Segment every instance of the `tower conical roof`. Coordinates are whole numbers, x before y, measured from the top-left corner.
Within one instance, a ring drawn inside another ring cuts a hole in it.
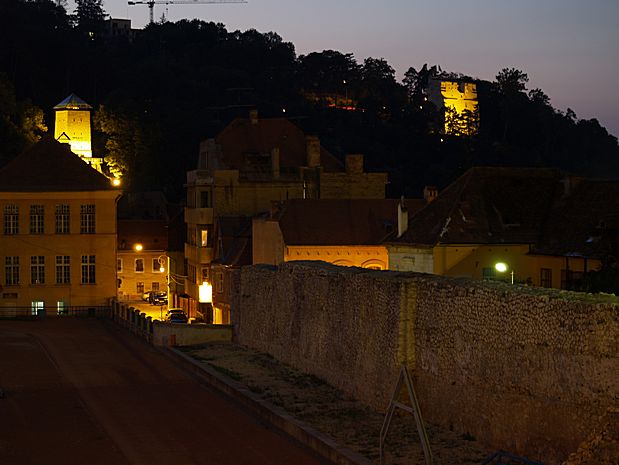
[[[81,110],[89,110],[93,107],[87,103],[75,94],[72,93],[62,101],[55,106],[54,105],[54,110],[68,109]]]

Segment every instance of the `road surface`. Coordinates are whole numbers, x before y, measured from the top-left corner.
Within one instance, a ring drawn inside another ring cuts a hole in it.
[[[150,346],[109,322],[67,317],[33,321],[0,321],[0,388],[4,393],[0,397],[0,464],[5,465],[227,465],[304,465],[325,464],[305,448],[261,424],[260,420],[244,412],[234,404],[204,386]]]

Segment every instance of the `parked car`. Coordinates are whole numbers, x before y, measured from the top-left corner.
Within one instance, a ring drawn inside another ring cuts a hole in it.
[[[143,300],[150,303],[151,301],[151,296],[153,292],[154,291],[144,291],[142,294],[142,300]]]
[[[186,315],[183,309],[179,308],[169,308],[166,314],[166,319],[169,319],[171,315],[176,314],[184,315],[186,318]]]
[[[187,316],[183,313],[172,313],[168,318],[168,322],[171,323],[175,323],[186,324],[188,321]]]
[[[150,303],[154,305],[164,305],[168,303],[168,297],[166,292],[154,292],[151,294],[151,298]]]

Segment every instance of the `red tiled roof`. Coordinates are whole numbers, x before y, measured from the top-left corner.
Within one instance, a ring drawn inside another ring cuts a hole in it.
[[[0,191],[9,192],[51,192],[119,190],[112,186],[109,179],[91,167],[72,152],[67,144],[62,144],[47,136],[11,161],[0,170]]]
[[[281,168],[307,166],[306,143],[305,135],[301,129],[285,118],[272,118],[260,119],[254,124],[248,119],[236,118],[223,131],[216,136],[215,141],[222,146],[223,161],[230,169],[240,169],[243,162],[244,154],[251,153],[271,153],[272,149],[279,148],[280,152],[280,164]],[[320,153],[321,164],[326,172],[343,172],[343,166],[331,153],[321,146]]]
[[[393,199],[349,199],[345,200],[331,199],[316,200],[312,199],[288,200],[277,217],[286,245],[377,245],[392,231],[397,228],[397,207],[399,200]],[[407,200],[406,205],[409,211],[419,209],[425,202],[421,200]]]

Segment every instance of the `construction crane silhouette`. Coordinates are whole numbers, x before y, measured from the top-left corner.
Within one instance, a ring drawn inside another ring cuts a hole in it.
[[[150,23],[154,23],[154,4],[166,4],[164,5],[172,4],[214,4],[237,3],[247,3],[247,0],[130,0],[127,5],[136,5],[143,4],[147,5],[149,9],[149,13]]]

